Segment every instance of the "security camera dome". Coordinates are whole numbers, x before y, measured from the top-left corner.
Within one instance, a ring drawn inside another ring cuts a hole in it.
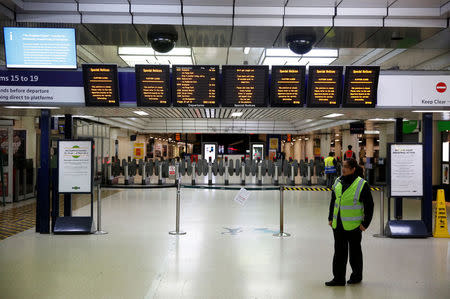
[[[312,35],[297,34],[299,35],[290,35],[286,37],[286,41],[290,50],[297,54],[302,55],[306,54],[307,53],[311,50],[313,45],[315,41],[315,37]]]
[[[152,27],[148,33],[148,39],[153,49],[158,52],[162,53],[166,53],[173,49],[175,45],[178,40],[178,36],[177,32],[174,28],[168,27],[160,27],[154,26],[156,27]]]

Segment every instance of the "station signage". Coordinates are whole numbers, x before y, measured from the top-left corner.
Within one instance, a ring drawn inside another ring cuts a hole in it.
[[[118,78],[117,73],[117,65],[105,64],[83,64],[83,77],[85,96],[85,102],[86,106],[119,106]]]
[[[173,68],[173,105],[177,107],[215,107],[219,106],[218,99],[218,82],[219,66],[175,66]]]
[[[273,66],[272,68],[271,83],[271,106],[280,107],[301,107],[304,105],[305,93],[305,80],[306,66]]]
[[[343,107],[353,107],[358,108],[375,107],[377,103],[377,94],[378,80],[380,68],[376,66],[365,66],[361,67],[357,66],[346,67],[345,76]]]
[[[414,144],[400,143],[388,144],[389,152],[389,166],[390,196],[395,197],[395,196],[402,197],[423,197],[423,145],[418,143]]]
[[[226,65],[222,67],[223,86],[222,89],[222,106],[227,107],[266,107],[268,102],[267,100],[268,96],[268,66],[230,66]]]
[[[137,106],[144,106],[165,107],[170,106],[170,90],[169,86],[170,76],[170,69],[168,65],[136,65],[135,70],[136,82]]]
[[[307,107],[339,107],[341,100],[343,67],[337,66],[309,66],[308,87]]]

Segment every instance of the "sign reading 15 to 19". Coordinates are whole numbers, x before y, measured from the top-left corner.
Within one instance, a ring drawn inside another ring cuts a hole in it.
[[[17,75],[4,76],[0,76],[0,82],[38,82],[39,80],[39,76],[37,75],[19,75],[15,74]]]

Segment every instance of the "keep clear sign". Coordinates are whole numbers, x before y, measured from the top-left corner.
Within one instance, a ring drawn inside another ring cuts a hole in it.
[[[92,175],[92,141],[79,141],[73,140],[71,141],[59,141],[58,154],[58,193],[91,193]]]
[[[391,165],[390,169],[391,177],[391,196],[418,197],[423,196],[423,148],[422,144],[391,144],[390,150],[391,160]]]

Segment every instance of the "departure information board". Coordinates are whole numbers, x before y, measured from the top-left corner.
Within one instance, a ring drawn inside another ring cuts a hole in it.
[[[227,107],[263,107],[267,106],[268,90],[267,91],[268,73],[268,66],[229,66],[227,65],[222,67],[223,86],[222,101],[222,106]]]
[[[366,107],[375,107],[377,100],[377,90],[380,67],[376,66],[347,66],[345,73],[345,79],[344,90],[343,107],[357,107],[361,108]]]
[[[96,65],[92,64],[86,64],[82,65],[83,73],[85,101],[86,106],[119,106],[118,78],[117,75],[117,65],[106,65],[100,64]]]
[[[284,107],[300,107],[304,105],[305,93],[305,78],[306,66],[272,66],[271,87],[271,106]]]
[[[342,85],[342,77],[343,67],[337,66],[309,66],[308,85],[308,100],[307,107],[339,107],[341,101]]]
[[[172,90],[173,94],[173,105],[180,107],[214,107],[219,105],[218,100],[218,80],[219,66],[200,66],[173,66],[172,70],[173,72],[173,86]]]
[[[137,100],[137,106],[170,106],[170,83],[170,69],[168,65],[136,65],[135,68]]]

